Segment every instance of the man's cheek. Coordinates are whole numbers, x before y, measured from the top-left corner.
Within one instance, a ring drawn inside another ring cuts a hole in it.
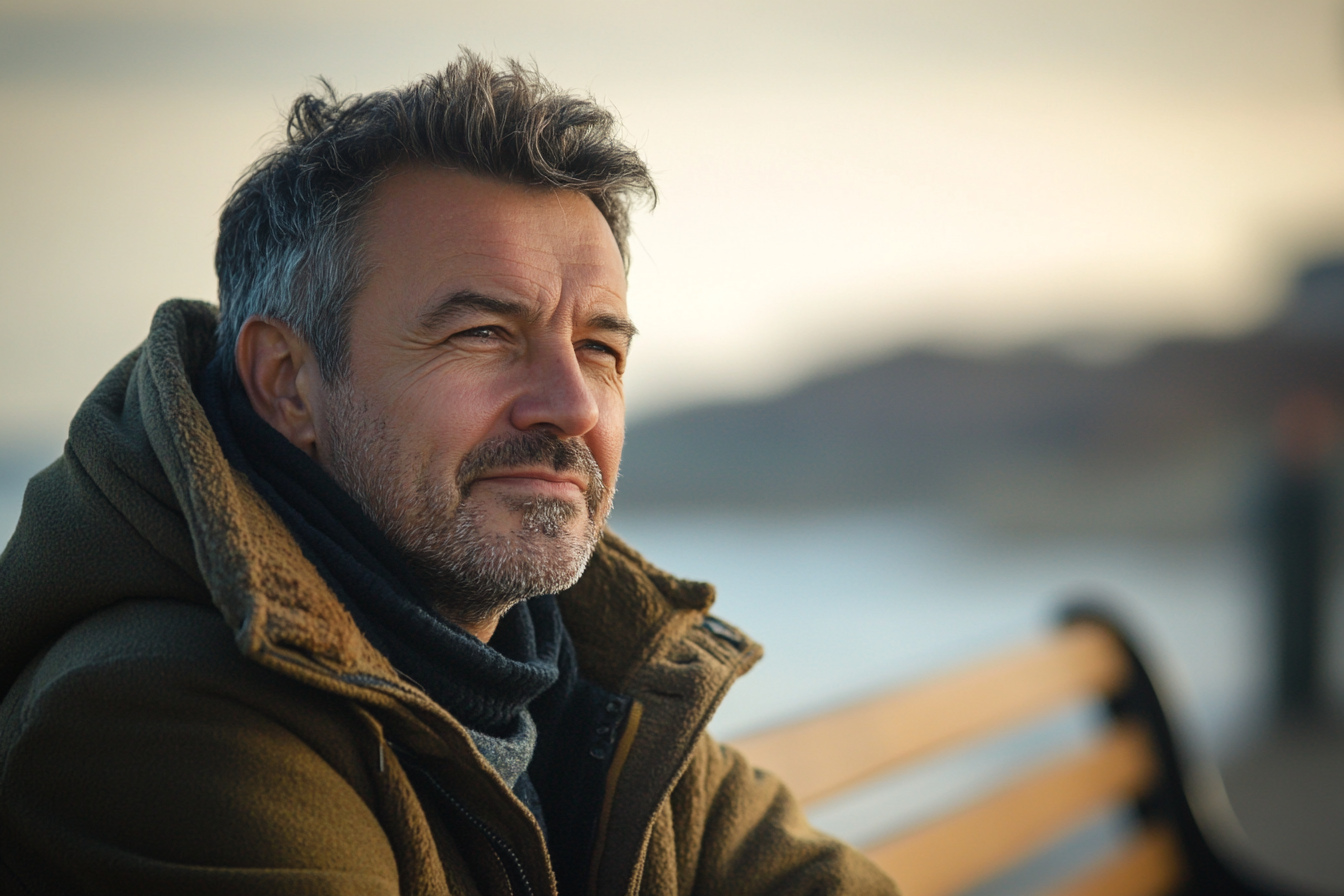
[[[619,473],[621,454],[621,445],[619,441],[607,458],[598,458],[599,465],[602,470],[604,482],[608,495],[614,490]]]

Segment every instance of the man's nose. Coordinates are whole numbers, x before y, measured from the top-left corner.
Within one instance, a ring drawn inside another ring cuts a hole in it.
[[[565,342],[535,351],[525,373],[525,386],[514,403],[511,415],[513,425],[520,430],[547,429],[558,435],[574,437],[583,435],[597,425],[600,412],[592,384],[586,376],[572,345]]]

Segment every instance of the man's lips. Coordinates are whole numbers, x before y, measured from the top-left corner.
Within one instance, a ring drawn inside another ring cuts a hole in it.
[[[493,483],[509,486],[527,487],[547,491],[569,491],[571,487],[581,494],[585,494],[589,483],[578,475],[544,470],[512,470],[491,473],[477,478],[472,484],[483,483]]]

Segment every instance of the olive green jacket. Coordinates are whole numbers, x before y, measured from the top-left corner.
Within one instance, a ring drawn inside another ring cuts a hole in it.
[[[373,649],[272,509],[225,459],[192,389],[192,379],[214,353],[215,307],[179,299],[160,307],[146,342],[109,373],[77,412],[63,457],[30,482],[17,530],[0,559],[0,887],[4,892],[179,894],[551,894],[556,883],[538,824],[474,747],[464,728]],[[635,701],[610,765],[587,889],[594,894],[889,893],[892,884],[856,852],[812,830],[783,786],[704,734],[705,724],[733,680],[757,660],[761,649],[733,629],[705,620],[713,589],[664,574],[608,533],[581,581],[559,599],[585,678]],[[419,800],[400,756],[408,756],[449,788],[468,825]]]

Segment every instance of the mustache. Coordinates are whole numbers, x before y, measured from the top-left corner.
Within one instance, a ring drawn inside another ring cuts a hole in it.
[[[563,439],[548,430],[493,438],[481,443],[468,451],[459,465],[456,477],[456,484],[460,494],[465,497],[472,484],[484,476],[529,466],[546,466],[556,473],[579,472],[588,481],[584,493],[590,516],[601,506],[606,489],[600,468],[587,445],[580,439]]]

